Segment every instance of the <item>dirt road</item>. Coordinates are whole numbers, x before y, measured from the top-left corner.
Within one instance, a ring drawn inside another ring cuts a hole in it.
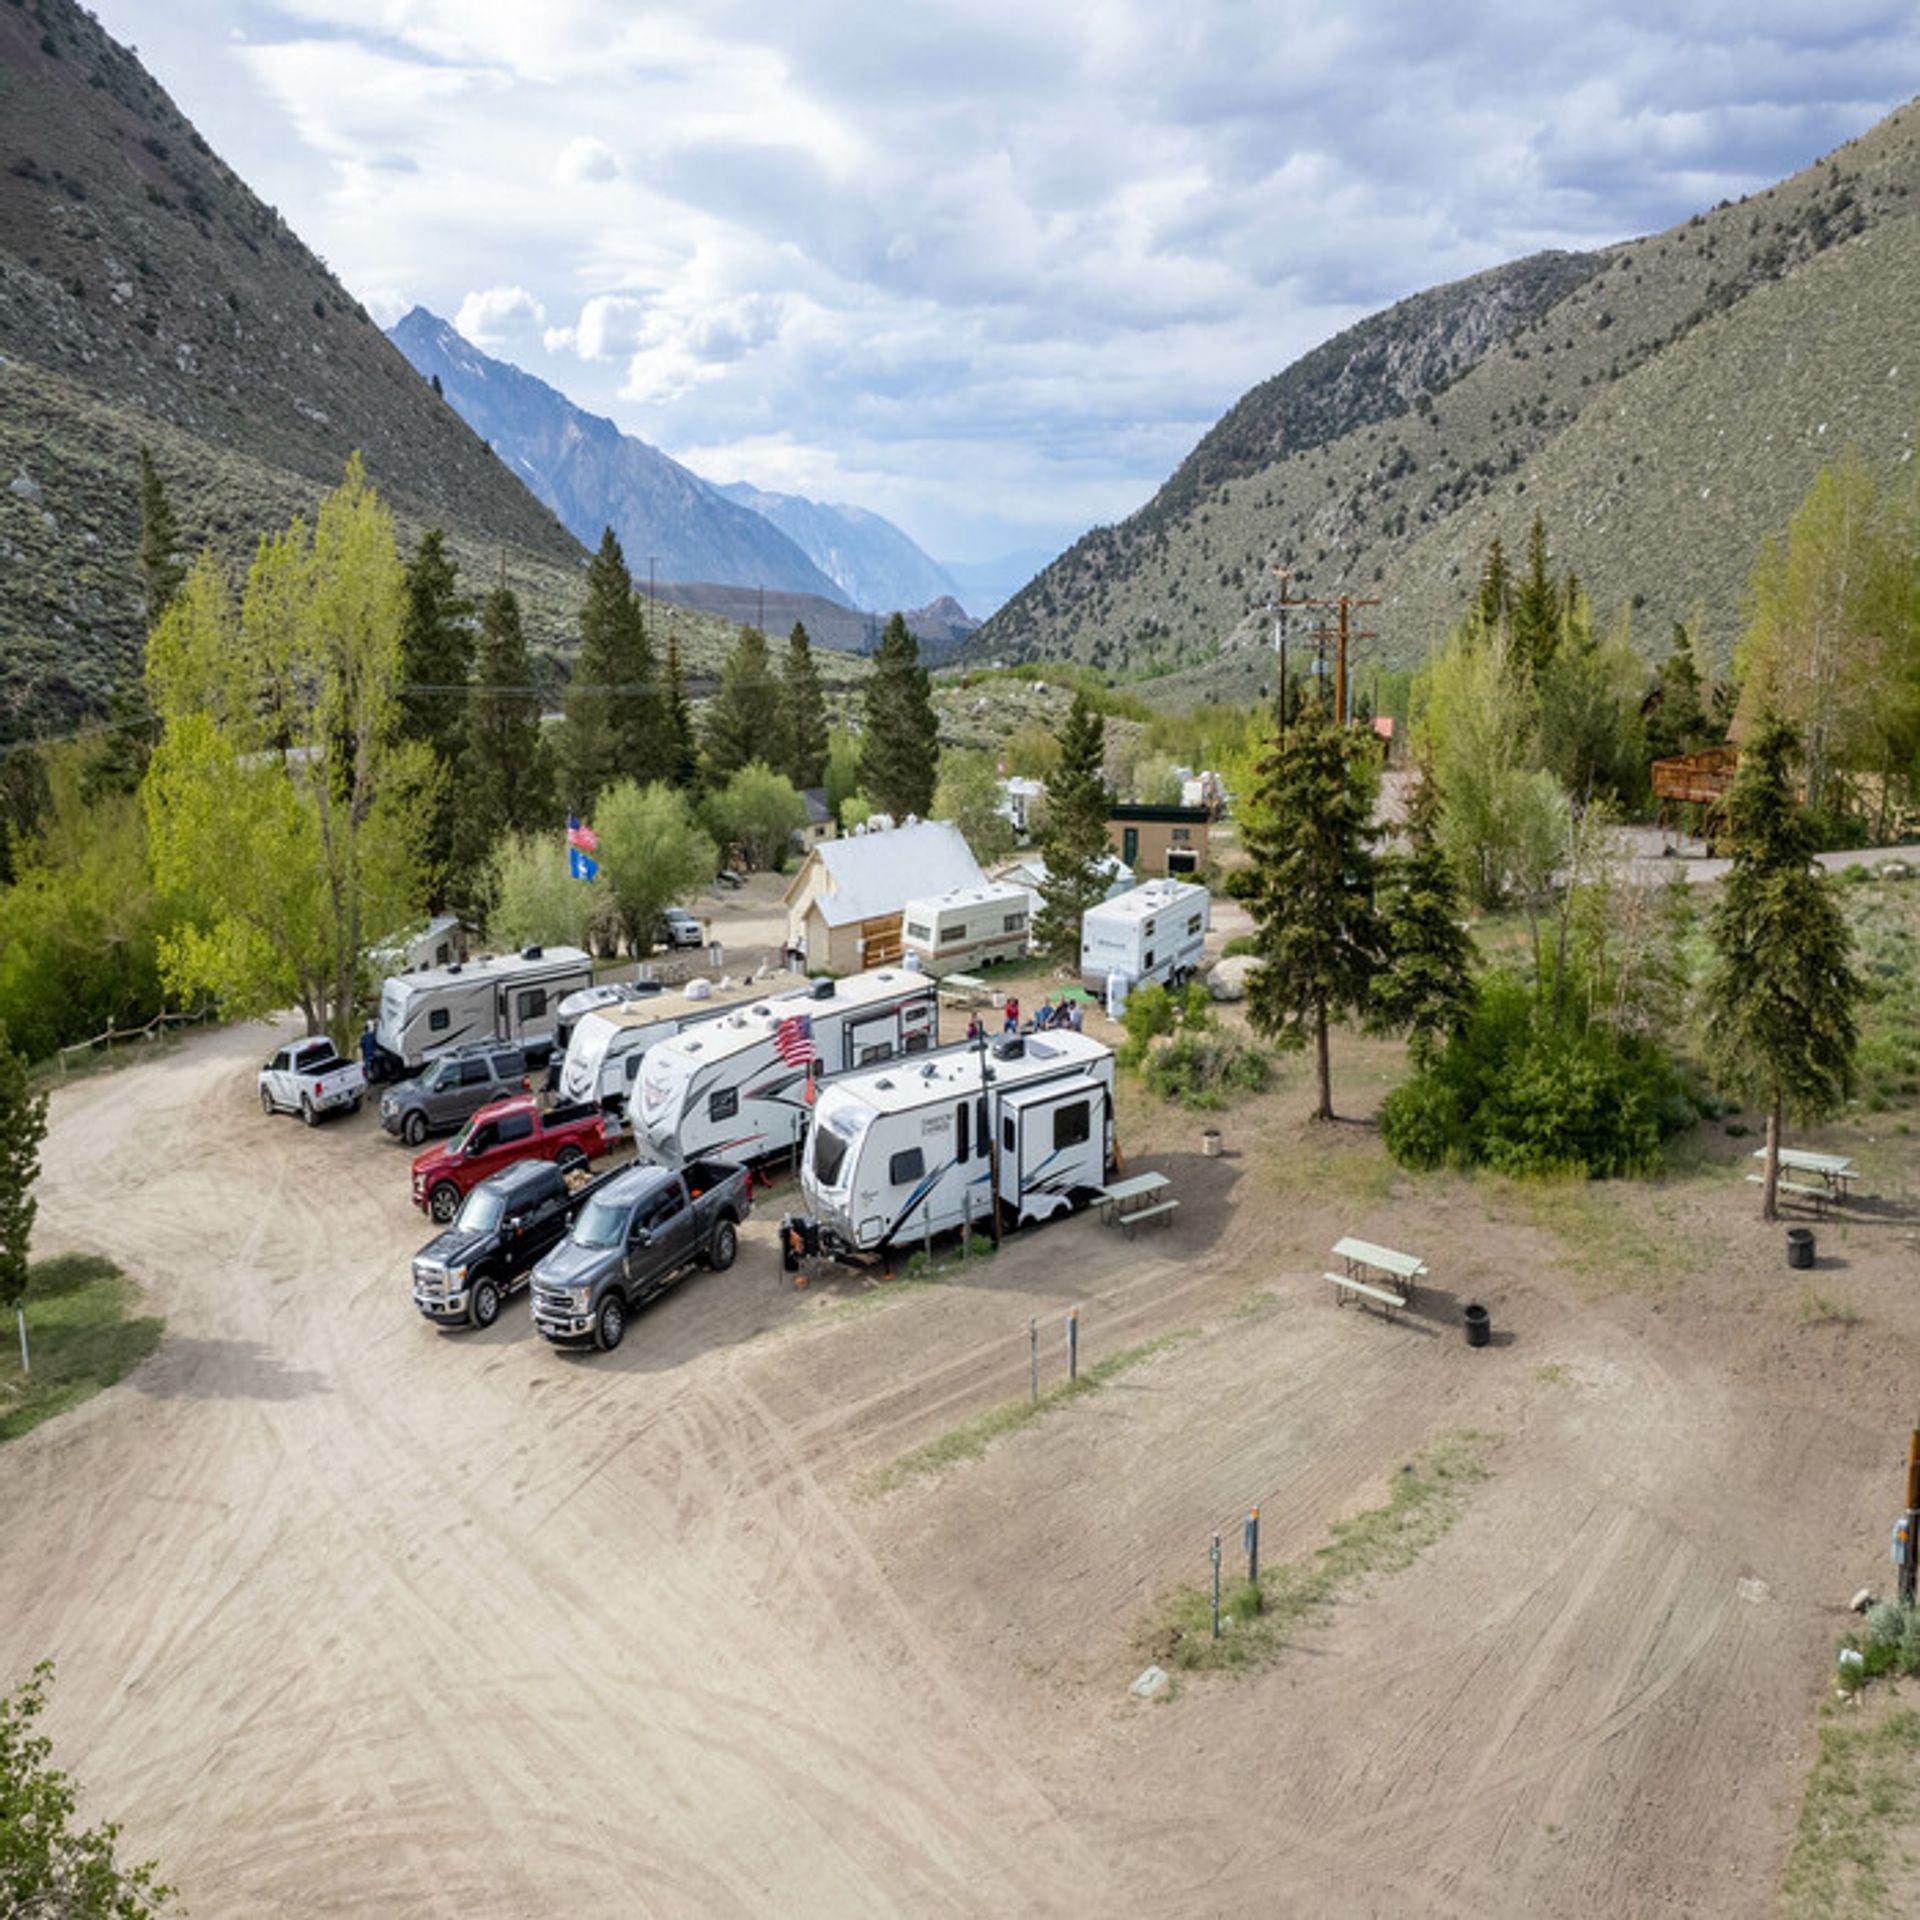
[[[7,1449],[0,1489],[0,1674],[55,1656],[59,1756],[185,1891],[194,1914],[1749,1913],[1764,1905],[1797,1801],[1838,1598],[1875,1574],[1917,1329],[1901,1278],[1911,1236],[1895,1215],[1848,1230],[1846,1286],[1874,1330],[1802,1329],[1780,1302],[1776,1237],[1707,1189],[1685,1188],[1650,1229],[1689,1289],[1605,1287],[1471,1184],[1381,1176],[1375,1145],[1302,1129],[1296,1088],[1230,1124],[1233,1157],[1202,1160],[1192,1120],[1132,1118],[1132,1148],[1175,1177],[1180,1219],[1131,1243],[1087,1217],[1030,1235],[956,1284],[864,1295],[852,1280],[798,1293],[778,1275],[767,1206],[729,1276],[696,1278],[644,1315],[616,1356],[563,1357],[533,1339],[518,1302],[486,1335],[436,1333],[406,1300],[405,1257],[427,1231],[405,1200],[405,1159],[364,1116],[313,1132],[257,1112],[258,1029],[199,1037],[165,1060],[61,1090],[52,1108],[38,1249],[98,1248],[144,1277],[169,1325],[160,1354],[128,1382]],[[1272,1561],[1308,1551],[1435,1433],[1467,1426],[1500,1435],[1495,1472],[1452,1535],[1257,1677],[1190,1683],[1166,1706],[1128,1701],[1145,1613],[1258,1498]],[[1077,1301],[1093,1356],[1176,1327],[1197,1337],[938,1481],[870,1499],[864,1471],[1024,1388],[1027,1319],[1041,1318],[1054,1374],[1061,1312]],[[1436,1273],[1420,1313],[1396,1326],[1332,1307],[1317,1271],[1340,1230],[1421,1247]],[[1462,1298],[1488,1300],[1503,1344],[1477,1354],[1453,1330]],[[1388,1054],[1343,1054],[1349,1097],[1372,1097]]]

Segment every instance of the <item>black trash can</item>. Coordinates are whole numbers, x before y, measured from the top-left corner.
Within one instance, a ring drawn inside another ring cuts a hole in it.
[[[1787,1229],[1787,1265],[1793,1269],[1812,1269],[1815,1264],[1816,1241],[1813,1229],[1806,1227],[1795,1227]]]
[[[1466,1342],[1470,1347],[1483,1347],[1489,1345],[1491,1330],[1488,1310],[1480,1303],[1469,1303],[1463,1310],[1463,1320]]]

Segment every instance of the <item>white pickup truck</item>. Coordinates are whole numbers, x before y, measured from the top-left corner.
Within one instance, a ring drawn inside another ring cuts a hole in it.
[[[365,1072],[359,1063],[343,1061],[326,1036],[311,1036],[275,1051],[258,1073],[258,1090],[263,1111],[269,1115],[282,1111],[298,1112],[308,1126],[317,1125],[323,1113],[339,1109],[358,1111],[366,1090]]]

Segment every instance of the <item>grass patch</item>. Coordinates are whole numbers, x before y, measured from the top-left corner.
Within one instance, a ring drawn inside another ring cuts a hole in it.
[[[72,1254],[36,1262],[31,1266],[26,1309],[32,1372],[20,1373],[16,1328],[11,1322],[0,1329],[0,1441],[16,1438],[122,1378],[158,1347],[163,1323],[158,1317],[126,1317],[136,1295],[133,1286],[113,1263],[97,1256]]]
[[[1316,1619],[1342,1594],[1403,1569],[1445,1534],[1463,1510],[1470,1487],[1488,1476],[1486,1461],[1499,1436],[1465,1430],[1442,1437],[1392,1479],[1388,1503],[1332,1525],[1332,1540],[1308,1558],[1263,1571],[1257,1587],[1243,1580],[1222,1587],[1222,1636],[1211,1636],[1211,1588],[1185,1588],[1170,1600],[1150,1633],[1155,1658],[1168,1669],[1199,1670],[1261,1664],[1274,1658],[1304,1626]]]
[[[1537,1384],[1550,1387],[1569,1383],[1573,1377],[1571,1368],[1564,1362],[1555,1361],[1538,1365],[1533,1372],[1533,1378]]]
[[[1793,1920],[1843,1920],[1847,1916],[1876,1916],[1892,1911],[1886,1871],[1897,1830],[1920,1814],[1920,1712],[1907,1709],[1890,1712],[1879,1723],[1830,1720],[1819,1729],[1819,1750],[1808,1782],[1782,1886],[1782,1912]]]
[[[1835,1324],[1850,1328],[1858,1324],[1861,1316],[1851,1304],[1827,1295],[1810,1284],[1802,1289],[1798,1307],[1800,1320],[1807,1325]]]
[[[1476,1177],[1492,1221],[1513,1212],[1531,1225],[1551,1233],[1560,1243],[1566,1265],[1586,1278],[1629,1290],[1661,1283],[1671,1268],[1671,1241],[1648,1228],[1648,1219],[1663,1220],[1671,1210],[1654,1198],[1655,1190],[1637,1182],[1608,1183],[1569,1179],[1515,1179],[1483,1174]]]
[[[862,1490],[877,1496],[965,1461],[981,1457],[993,1443],[1070,1403],[1096,1392],[1121,1374],[1170,1349],[1196,1337],[1198,1328],[1178,1329],[1081,1368],[1078,1378],[1044,1390],[1037,1399],[1025,1398],[1002,1405],[956,1427],[904,1455],[869,1476]]]

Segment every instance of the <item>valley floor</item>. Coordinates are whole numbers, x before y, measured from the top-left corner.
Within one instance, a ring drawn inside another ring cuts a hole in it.
[[[936,1286],[886,1286],[840,1271],[801,1291],[779,1274],[769,1196],[731,1274],[695,1276],[642,1316],[614,1356],[563,1357],[536,1340],[517,1301],[487,1334],[436,1333],[409,1304],[405,1259],[429,1235],[371,1113],[314,1132],[260,1116],[250,1082],[264,1043],[254,1028],[198,1037],[162,1061],[65,1087],[54,1098],[37,1250],[98,1249],[145,1279],[168,1328],[160,1352],[126,1382],[6,1449],[0,1497],[0,1677],[54,1656],[56,1755],[203,1917],[227,1914],[1751,1914],[1770,1905],[1792,1832],[1847,1595],[1882,1578],[1920,1347],[1911,1143],[1848,1130],[1869,1199],[1820,1231],[1821,1270],[1791,1275],[1741,1176],[1751,1143],[1714,1136],[1693,1171],[1656,1186],[1534,1189],[1396,1174],[1366,1125],[1310,1126],[1302,1067],[1223,1121],[1228,1154],[1203,1159],[1198,1118],[1128,1104],[1128,1163],[1167,1171],[1183,1204],[1171,1229],[1126,1238],[1088,1216],[1029,1233]],[[1130,1699],[1166,1593],[1205,1578],[1207,1540],[1259,1503],[1268,1565],[1309,1553],[1433,1439],[1466,1428],[1498,1437],[1459,1522],[1411,1567],[1348,1595],[1265,1669],[1184,1678],[1171,1701]],[[875,1495],[873,1471],[1026,1389],[1030,1317],[1052,1382],[1075,1304],[1087,1363],[1180,1329],[1192,1336],[942,1474]],[[1399,1323],[1335,1306],[1319,1273],[1343,1231],[1424,1253],[1433,1281]],[[1346,1043],[1335,1061],[1346,1108],[1371,1112],[1400,1050]],[[1465,1300],[1490,1306],[1496,1344],[1468,1350],[1457,1317]]]

